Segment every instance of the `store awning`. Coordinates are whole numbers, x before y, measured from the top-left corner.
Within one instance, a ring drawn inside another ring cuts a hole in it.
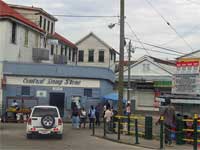
[[[109,100],[114,101],[118,101],[119,97],[118,98],[118,93],[112,93],[108,94],[102,97],[103,100]],[[126,100],[124,97],[123,102],[126,102]]]

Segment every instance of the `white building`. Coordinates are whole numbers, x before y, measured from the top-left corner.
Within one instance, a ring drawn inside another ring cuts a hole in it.
[[[78,48],[78,55],[77,60],[78,58],[77,64],[81,66],[92,66],[109,68],[114,71],[115,69],[116,54],[118,53],[111,47],[98,37],[93,33],[91,32],[76,43],[76,45]]]
[[[159,109],[155,109],[155,97],[161,95],[159,94],[167,93],[171,93],[172,81],[172,75],[175,73],[176,69],[175,63],[159,59],[154,57],[148,56],[144,56],[139,59],[135,63],[131,65],[130,72],[130,80],[131,84],[130,95],[131,99],[135,99],[135,106],[136,110],[145,111],[154,111]],[[125,83],[124,97],[127,97],[127,91],[128,73],[128,69],[124,69],[124,85]],[[116,73],[116,79],[118,79],[118,73]]]
[[[47,61],[42,61],[46,63],[63,64],[76,64],[77,56],[77,49],[75,45],[64,37],[55,31],[55,24],[57,20],[58,22],[57,18],[56,18],[41,8],[30,6],[32,7],[27,6],[15,5],[8,5],[12,8],[18,12],[26,18],[33,22],[41,29],[45,32],[44,47],[48,49],[50,51],[49,54],[49,60]],[[36,59],[38,58],[36,57],[35,57],[35,61],[41,61]]]
[[[6,61],[27,62],[33,62],[33,54],[34,48],[42,48],[44,47],[44,43],[42,42],[44,39],[45,32],[32,22],[27,19],[15,11],[2,1],[0,1],[1,10],[0,13],[0,61]],[[48,49],[42,49],[40,50],[44,52],[45,55],[45,52],[48,53]],[[43,59],[47,59],[49,58],[45,58]]]

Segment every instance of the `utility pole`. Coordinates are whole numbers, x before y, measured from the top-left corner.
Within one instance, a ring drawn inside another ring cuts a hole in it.
[[[123,96],[124,84],[123,82],[124,78],[124,46],[125,42],[124,44],[125,39],[124,34],[124,17],[125,19],[124,13],[125,7],[125,3],[124,1],[126,0],[120,0],[120,50],[119,67],[119,74],[118,91],[119,95],[118,104],[118,114],[121,115],[122,115]]]
[[[131,61],[130,63],[131,59],[131,53],[132,47],[131,40],[129,41],[128,50],[128,80],[127,93],[127,101],[130,101],[130,91],[131,87],[130,80],[130,71]]]

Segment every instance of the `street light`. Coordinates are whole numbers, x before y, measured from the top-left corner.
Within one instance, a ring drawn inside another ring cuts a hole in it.
[[[124,1],[126,0],[120,0],[120,24],[119,22],[120,28],[120,47],[119,64],[119,73],[118,90],[118,114],[121,115],[123,114],[122,108],[123,102],[123,96],[124,82],[123,84],[124,76],[124,46],[125,44],[124,39],[125,41],[124,34],[124,24],[125,14],[124,16],[125,8],[125,3]],[[115,24],[111,24],[107,27],[112,28],[117,24],[115,22]]]

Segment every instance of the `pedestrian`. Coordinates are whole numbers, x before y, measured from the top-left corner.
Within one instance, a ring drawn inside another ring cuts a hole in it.
[[[108,108],[105,112],[104,119],[105,117],[106,125],[106,132],[109,133],[110,133],[111,129],[111,118],[113,114],[112,113],[110,108]]]
[[[168,97],[165,101],[165,105],[166,105],[164,108],[162,114],[161,112],[161,116],[165,117],[164,118],[163,122],[165,127],[165,144],[170,146],[172,144],[172,140],[171,135],[172,129],[176,127],[175,122],[175,109],[173,105],[172,106],[171,101]],[[156,123],[156,124],[160,123],[160,118]]]
[[[130,116],[131,112],[131,108],[130,103],[127,103],[126,108],[126,115],[129,116]]]
[[[82,107],[80,114],[80,128],[83,128],[81,127],[85,128],[86,124],[87,114],[84,107],[83,109]]]
[[[95,108],[95,112],[96,122],[96,126],[100,126],[100,105],[97,105]]]
[[[91,129],[93,122],[94,124],[95,118],[95,110],[92,104],[91,106],[88,113],[89,121],[89,128]]]
[[[79,117],[79,111],[76,105],[75,105],[72,110],[72,127],[75,128],[79,128],[79,124],[80,120]]]

